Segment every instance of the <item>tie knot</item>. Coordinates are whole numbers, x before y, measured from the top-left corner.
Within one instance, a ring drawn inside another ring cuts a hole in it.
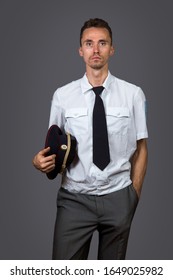
[[[95,94],[99,94],[99,96],[104,89],[104,87],[102,86],[96,86],[98,87],[93,87],[93,92],[94,90]]]

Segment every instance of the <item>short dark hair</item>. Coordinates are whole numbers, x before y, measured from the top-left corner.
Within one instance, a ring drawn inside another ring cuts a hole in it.
[[[81,28],[80,35],[80,44],[81,46],[81,42],[84,30],[88,28],[94,27],[99,28],[106,28],[108,30],[111,40],[111,45],[112,43],[112,31],[108,23],[102,19],[96,18],[92,19],[90,19],[84,23],[83,27]]]

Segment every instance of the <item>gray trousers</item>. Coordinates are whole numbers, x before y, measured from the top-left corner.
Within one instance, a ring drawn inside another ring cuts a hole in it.
[[[57,215],[55,225],[53,248],[53,259],[62,260],[74,260],[87,259],[93,233],[97,230],[99,235],[98,246],[98,259],[103,260],[108,260],[125,259],[126,252],[131,223],[138,203],[138,197],[136,192],[132,185],[131,185],[123,189],[106,195],[99,196],[75,193],[72,193],[62,188],[59,191],[57,201]]]

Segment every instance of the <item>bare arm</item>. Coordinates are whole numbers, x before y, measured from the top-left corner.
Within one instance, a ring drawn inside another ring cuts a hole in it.
[[[139,197],[142,189],[142,186],[146,172],[147,166],[147,160],[148,156],[147,147],[147,143],[146,139],[142,139],[137,141],[137,148],[131,160],[131,177],[132,183]]]
[[[34,156],[33,160],[33,164],[35,167],[36,168],[44,173],[48,173],[54,169],[55,167],[55,159],[56,155],[53,154],[53,155],[48,156],[46,155],[47,153],[50,149],[50,147],[43,149],[38,153]]]

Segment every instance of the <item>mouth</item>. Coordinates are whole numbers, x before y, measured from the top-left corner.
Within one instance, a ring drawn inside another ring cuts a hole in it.
[[[93,59],[91,60],[100,60],[101,58],[97,56],[95,56],[91,58]]]

